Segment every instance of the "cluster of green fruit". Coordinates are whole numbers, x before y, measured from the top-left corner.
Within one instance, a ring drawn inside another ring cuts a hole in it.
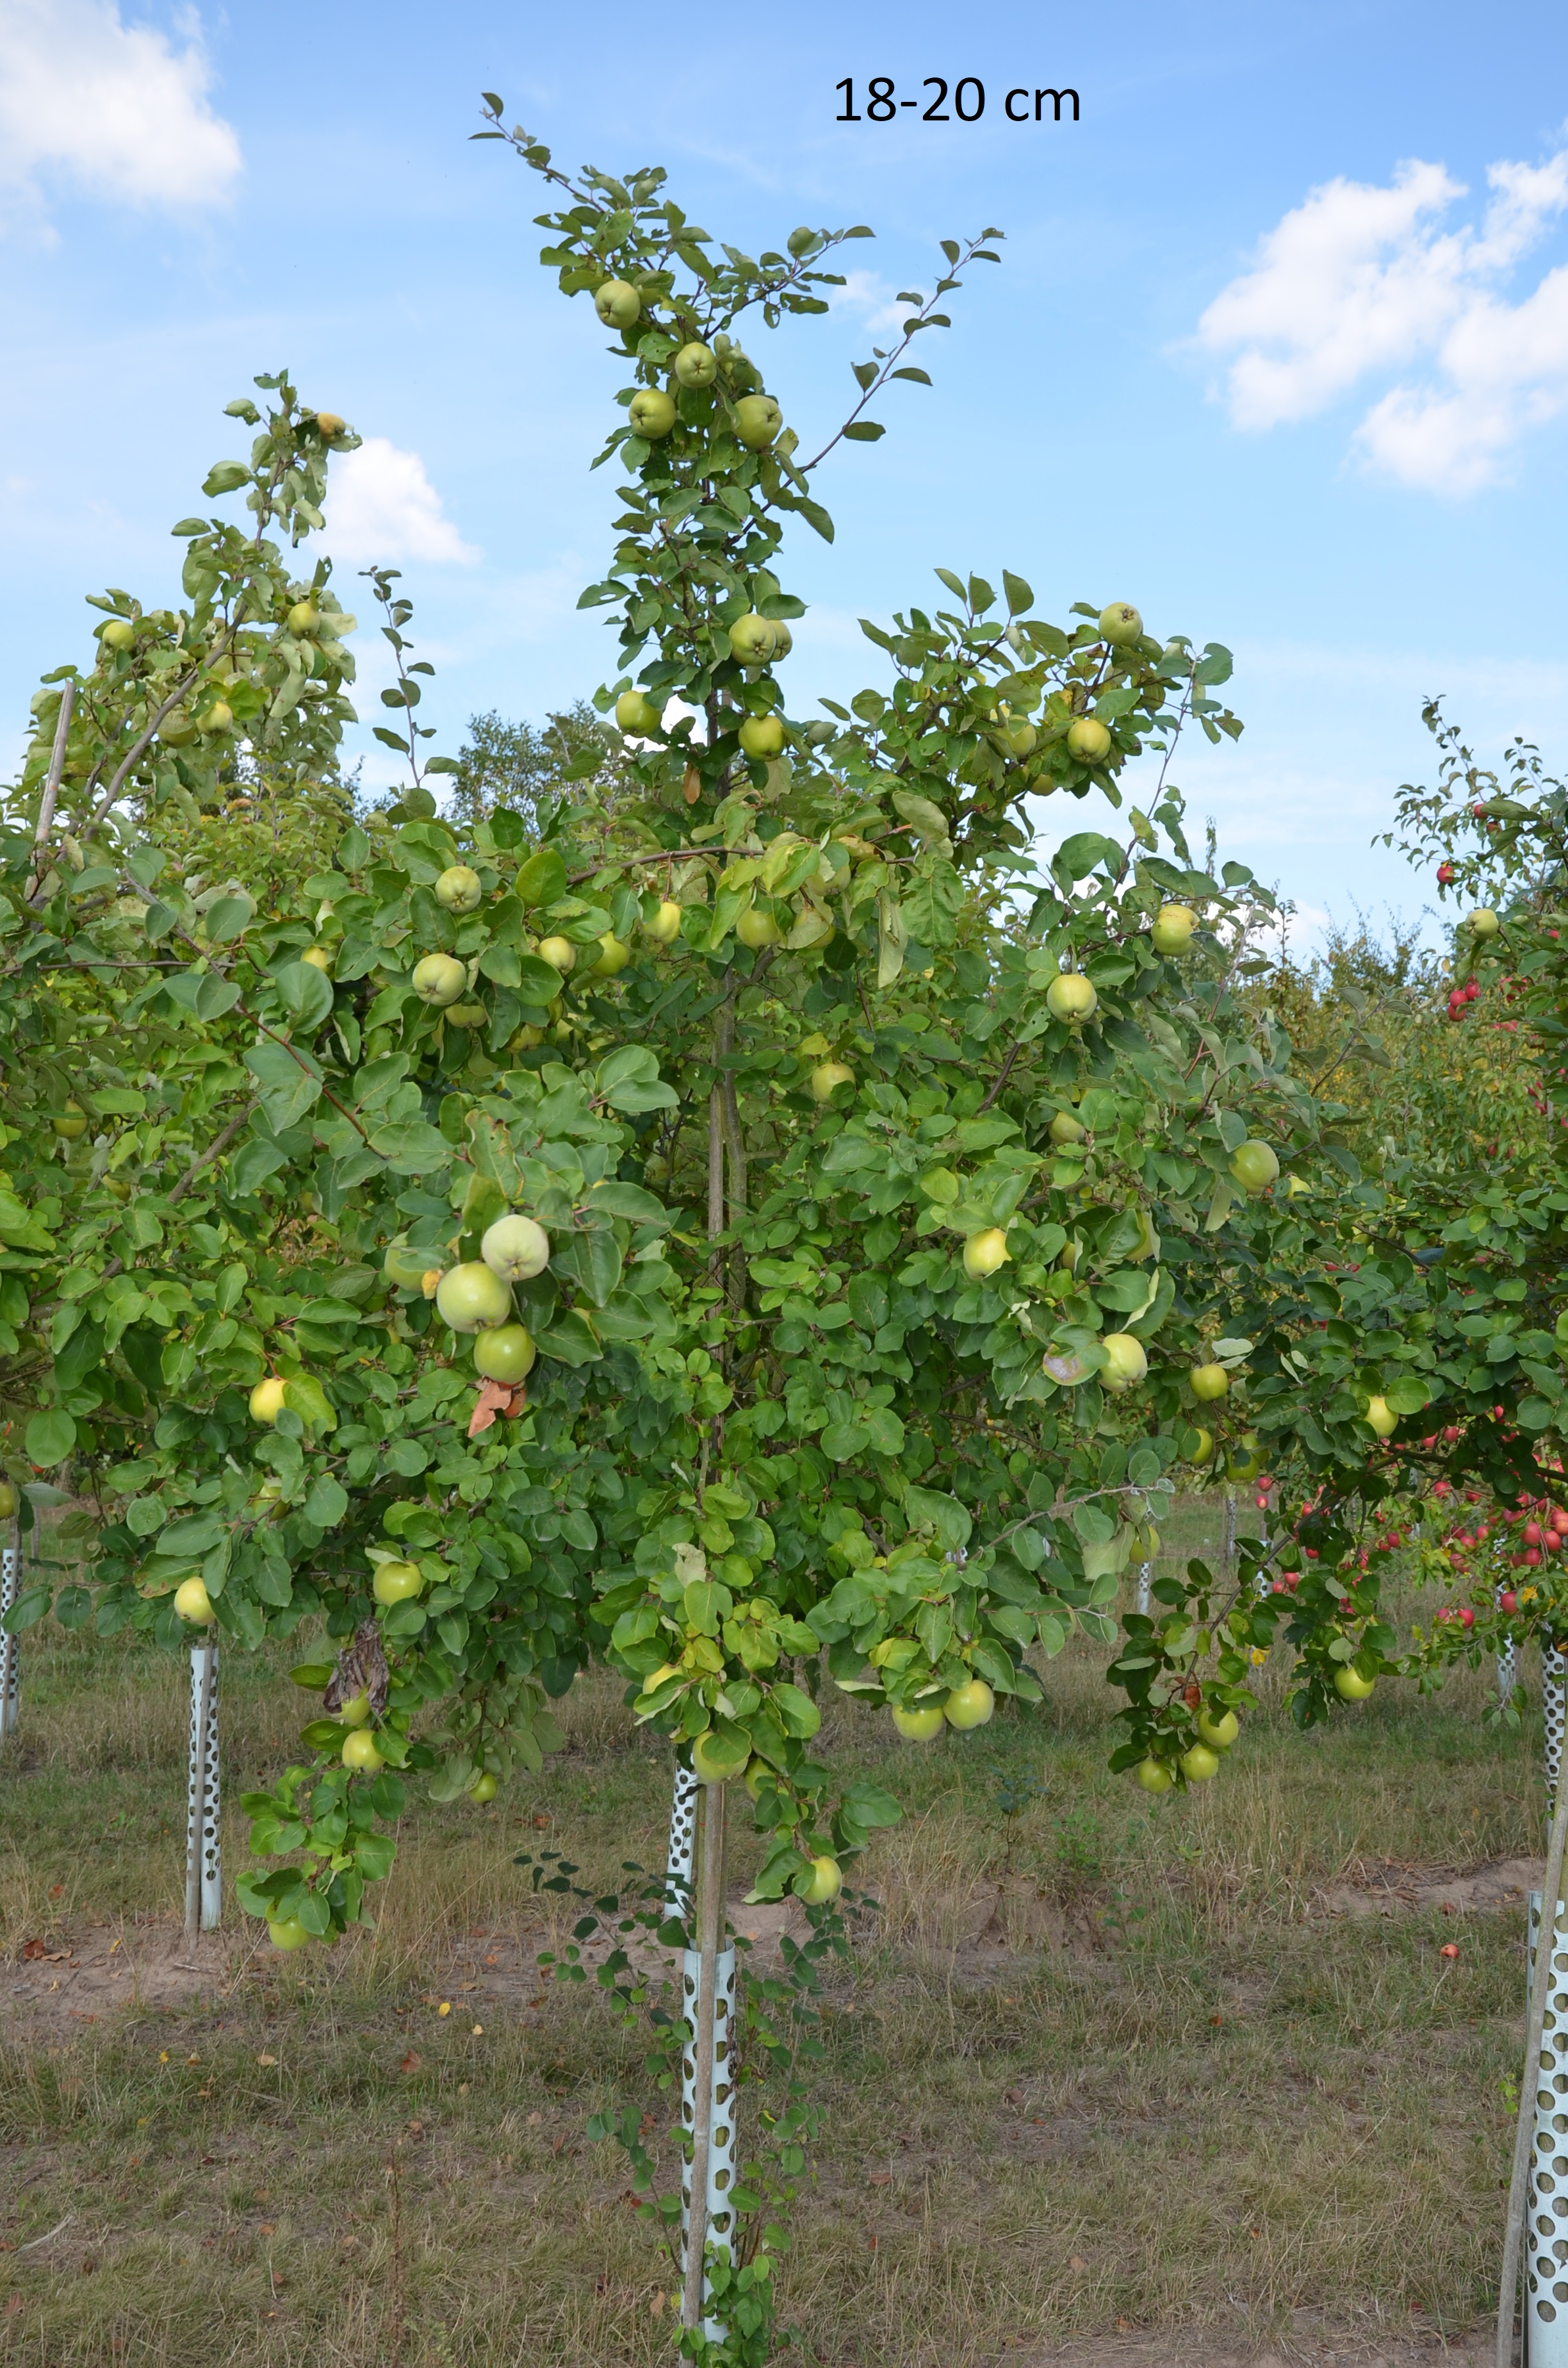
[[[1198,1739],[1180,1754],[1176,1763],[1187,1781],[1193,1783],[1210,1781],[1219,1772],[1222,1757],[1236,1743],[1241,1724],[1234,1711],[1227,1708],[1217,1713],[1208,1706],[1200,1709],[1195,1721]],[[1173,1770],[1165,1760],[1152,1755],[1138,1763],[1134,1772],[1141,1787],[1153,1794],[1169,1792],[1176,1781]]]

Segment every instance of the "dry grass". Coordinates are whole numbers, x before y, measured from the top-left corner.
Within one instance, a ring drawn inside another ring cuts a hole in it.
[[[823,2094],[830,2112],[783,2297],[824,2368],[961,2368],[1131,2326],[1204,2347],[1286,2343],[1325,2324],[1383,2348],[1415,2329],[1460,2331],[1488,2307],[1511,2125],[1504,2090],[1519,2049],[1522,1943],[1518,1917],[1325,1922],[1313,1902],[1361,1859],[1459,1865],[1538,1848],[1537,1739],[1482,1730],[1483,1671],[1435,1705],[1382,1688],[1365,1711],[1302,1737],[1280,1715],[1278,1677],[1220,1782],[1186,1799],[1151,1803],[1106,1773],[1101,1656],[1076,1649],[1051,1668],[1045,1708],[923,1752],[888,1748],[884,1721],[835,1701],[823,1755],[897,1784],[910,1814],[877,1841],[864,1877],[882,1910],[829,2003]],[[475,1931],[536,1941],[539,1917],[513,1855],[543,1843],[565,1849],[595,1883],[660,1857],[668,1792],[663,1755],[630,1732],[618,1682],[599,1675],[566,1704],[567,1750],[489,1811],[419,1809],[369,1936],[307,1964],[267,1958],[231,1996],[40,2046],[0,2044],[0,2241],[17,2248],[71,2220],[48,2245],[0,2254],[0,2363],[14,2368],[412,2368],[584,2367],[668,2358],[668,2271],[625,2206],[619,2158],[585,2141],[585,2117],[611,2095],[642,2096],[642,2049],[591,1993],[509,1999],[470,2018],[452,1967]],[[176,1913],[181,1891],[186,1675],[131,1647],[34,1633],[26,1641],[23,1741],[0,1766],[0,1906],[6,1943],[136,1909]],[[224,1669],[224,1761],[231,1796],[282,1760],[301,1707],[278,1663]],[[1184,1553],[1213,1509],[1183,1512]]]

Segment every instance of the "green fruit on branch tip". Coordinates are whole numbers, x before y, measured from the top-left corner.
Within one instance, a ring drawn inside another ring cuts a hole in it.
[[[1077,972],[1060,973],[1047,989],[1045,998],[1048,1008],[1056,1019],[1071,1023],[1081,1023],[1091,1017],[1097,1006],[1096,991],[1089,980]]]
[[[599,953],[590,968],[589,975],[608,977],[615,976],[624,970],[631,960],[631,948],[609,932],[598,939]]]
[[[762,1758],[754,1755],[745,1768],[744,1781],[747,1793],[755,1803],[759,1799],[765,1782],[777,1782],[775,1772]]]
[[[17,1511],[17,1493],[13,1484],[8,1481],[0,1481],[0,1520],[11,1520]]]
[[[489,1016],[483,1004],[472,1001],[462,1001],[447,1007],[444,1015],[447,1023],[454,1027],[471,1029],[484,1026]]]
[[[943,1705],[944,1717],[958,1731],[970,1731],[988,1722],[994,1712],[994,1697],[992,1688],[983,1679],[971,1679],[949,1693]]]
[[[742,943],[755,951],[778,942],[781,933],[770,911],[766,906],[751,905],[743,909],[734,921],[735,934]]]
[[[983,1281],[996,1271],[1009,1258],[1005,1229],[998,1227],[989,1227],[971,1235],[966,1242],[962,1255],[962,1262],[966,1275],[972,1281]]]
[[[468,1797],[477,1804],[483,1805],[495,1798],[499,1789],[498,1780],[492,1771],[484,1770],[478,1775],[468,1788]]]
[[[1113,647],[1121,647],[1135,643],[1142,636],[1142,620],[1137,609],[1127,603],[1112,603],[1101,611],[1098,620],[1098,629],[1102,638]]]
[[[1491,937],[1498,932],[1500,926],[1499,918],[1495,911],[1490,908],[1478,908],[1468,916],[1468,927],[1474,936],[1483,938]]]
[[[750,716],[740,726],[738,736],[742,750],[747,757],[758,759],[769,759],[778,757],[784,749],[786,738],[783,723],[777,715]]]
[[[483,891],[479,874],[467,865],[450,866],[442,871],[435,882],[434,893],[437,902],[447,911],[464,916],[477,909],[483,898]]]
[[[211,1625],[217,1617],[204,1581],[199,1577],[193,1577],[181,1583],[175,1592],[174,1607],[179,1617],[194,1626]]]
[[[113,650],[123,653],[134,647],[137,636],[134,622],[122,619],[112,619],[102,627],[99,637],[103,643]]]
[[[636,290],[624,280],[613,278],[601,284],[595,296],[595,305],[598,319],[607,325],[624,330],[631,326],[637,320],[642,310],[642,301]]]
[[[196,723],[181,711],[176,710],[167,716],[159,726],[159,739],[167,746],[176,749],[191,746],[199,736]]]
[[[893,1705],[892,1714],[895,1728],[904,1739],[919,1743],[927,1743],[936,1739],[942,1732],[947,1723],[941,1703],[922,1702],[908,1706]]]
[[[1234,1712],[1228,1709],[1217,1717],[1206,1710],[1199,1712],[1196,1722],[1199,1734],[1203,1743],[1214,1751],[1224,1751],[1233,1745],[1239,1735],[1239,1721]]]
[[[1233,1156],[1230,1165],[1232,1177],[1249,1193],[1258,1193],[1271,1187],[1279,1175],[1279,1163],[1277,1156],[1268,1144],[1256,1138],[1243,1143]]]
[[[1088,768],[1102,765],[1110,753],[1112,746],[1111,734],[1104,723],[1093,716],[1078,717],[1070,726],[1066,735],[1066,744],[1071,756]]]
[[[467,973],[465,965],[450,955],[436,953],[423,958],[415,964],[412,975],[412,984],[416,996],[428,1006],[441,1009],[455,1002],[467,992]]]
[[[1083,1141],[1087,1132],[1081,1122],[1066,1111],[1058,1111],[1053,1115],[1048,1130],[1050,1140],[1058,1146]]]
[[[661,728],[662,712],[642,691],[634,689],[622,693],[618,699],[614,712],[617,726],[624,734],[642,738],[650,736]]]
[[[673,367],[676,379],[684,388],[705,389],[713,383],[718,372],[717,358],[710,347],[699,341],[692,341],[682,347],[676,356]]]
[[[837,1860],[824,1853],[811,1860],[809,1874],[795,1884],[796,1894],[807,1905],[824,1905],[837,1896],[842,1889],[842,1873]]]
[[[706,1784],[723,1784],[741,1774],[746,1763],[746,1755],[736,1757],[722,1738],[709,1730],[697,1737],[692,1746],[692,1765],[699,1781]]]
[[[1106,1354],[1106,1362],[1100,1373],[1102,1387],[1118,1394],[1137,1385],[1146,1378],[1148,1368],[1146,1353],[1141,1341],[1131,1334],[1120,1333],[1105,1336],[1101,1345]]]
[[[1333,1681],[1335,1691],[1345,1702],[1358,1702],[1366,1700],[1374,1691],[1375,1679],[1363,1676],[1351,1666],[1346,1665],[1336,1669]]]
[[[1169,1769],[1158,1759],[1150,1756],[1137,1764],[1134,1771],[1136,1780],[1142,1788],[1153,1794],[1164,1793],[1171,1789],[1175,1780]]]
[[[428,1269],[431,1253],[426,1249],[410,1247],[405,1239],[401,1237],[389,1245],[383,1258],[383,1276],[388,1282],[397,1289],[414,1289],[418,1287]]]
[[[662,899],[653,918],[642,920],[643,933],[658,944],[670,944],[680,935],[682,909],[679,904],[671,899]]]
[[[1221,1764],[1219,1755],[1203,1743],[1197,1743],[1180,1757],[1180,1766],[1189,1783],[1209,1781],[1217,1774]]]
[[[576,951],[571,941],[560,935],[551,935],[540,941],[537,951],[540,957],[562,975],[569,974],[575,966]]]
[[[1216,1401],[1227,1395],[1230,1387],[1230,1378],[1226,1367],[1217,1362],[1207,1362],[1193,1369],[1189,1375],[1189,1383],[1195,1396],[1204,1402]]]
[[[1261,1445],[1256,1433],[1246,1433],[1242,1441],[1243,1452],[1229,1454],[1226,1464],[1226,1478],[1239,1484],[1251,1484],[1264,1469],[1265,1459]]]
[[[292,1952],[307,1944],[312,1937],[301,1921],[297,1917],[281,1919],[268,1919],[267,1928],[269,1941],[274,1947],[284,1952]]]
[[[764,666],[774,655],[778,646],[777,627],[771,621],[752,611],[738,620],[727,630],[732,654],[744,666],[754,667]]]
[[[344,1741],[341,1753],[342,1765],[357,1773],[372,1774],[378,1772],[385,1764],[373,1734],[367,1730],[358,1730],[348,1733]]]
[[[655,441],[668,435],[676,425],[676,414],[675,403],[666,393],[658,389],[644,389],[634,395],[629,408],[629,421],[634,432],[647,440]]]
[[[340,1724],[353,1731],[368,1726],[371,1716],[371,1708],[368,1692],[361,1691],[341,1706],[335,1714]]]
[[[1213,1434],[1206,1428],[1199,1427],[1195,1429],[1194,1436],[1197,1443],[1192,1452],[1185,1460],[1196,1466],[1207,1463],[1212,1459],[1215,1444]]]
[[[417,1598],[424,1587],[424,1577],[416,1562],[404,1560],[382,1562],[377,1565],[372,1581],[372,1592],[378,1603],[387,1608]]]
[[[289,609],[286,621],[290,633],[297,638],[307,637],[314,632],[320,623],[320,614],[312,601],[307,599],[293,604]]]
[[[1397,1428],[1400,1417],[1389,1406],[1385,1398],[1380,1395],[1369,1397],[1365,1412],[1365,1420],[1381,1439],[1389,1438]]]
[[[299,959],[304,963],[317,969],[329,977],[332,973],[334,958],[329,949],[317,945],[312,945],[303,950]]]
[[[463,1262],[441,1274],[435,1295],[437,1313],[455,1333],[466,1335],[505,1324],[512,1312],[512,1294],[508,1283],[482,1260]]]
[[[537,1360],[534,1341],[524,1326],[515,1323],[485,1328],[477,1334],[472,1353],[475,1371],[483,1378],[514,1386],[525,1380]]]
[[[1038,732],[1032,723],[1022,722],[1009,726],[1003,735],[1009,754],[1017,759],[1022,759],[1033,753],[1038,740]]]
[[[286,1382],[284,1377],[273,1375],[266,1378],[253,1388],[249,1399],[249,1411],[253,1419],[267,1426],[274,1425],[284,1406]]]
[[[767,394],[751,394],[742,398],[735,405],[734,417],[735,433],[739,441],[750,450],[763,450],[771,445],[782,427],[782,414],[776,401]]]
[[[508,1284],[530,1281],[544,1271],[551,1254],[549,1234],[533,1219],[515,1213],[496,1219],[486,1230],[481,1241],[481,1256],[485,1265]]]
[[[233,711],[226,701],[220,700],[213,703],[199,721],[199,729],[215,735],[228,734],[233,723]]]
[[[810,1077],[810,1089],[815,1100],[823,1104],[829,1102],[838,1087],[855,1084],[855,1072],[846,1064],[835,1061],[824,1061],[812,1068]]]
[[[1165,955],[1177,955],[1187,951],[1198,925],[1198,916],[1189,906],[1173,903],[1162,906],[1150,930],[1151,941],[1155,951]]]
[[[331,439],[342,435],[347,423],[341,416],[329,411],[318,411],[314,416],[318,431],[324,438]]]
[[[56,1115],[51,1121],[53,1132],[63,1140],[79,1140],[87,1131],[87,1119],[75,1102],[68,1102],[62,1113]]]

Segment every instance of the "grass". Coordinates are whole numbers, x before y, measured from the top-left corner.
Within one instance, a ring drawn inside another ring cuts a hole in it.
[[[1455,1866],[1539,1850],[1538,1733],[1499,1736],[1479,1722],[1486,1673],[1461,1677],[1436,1704],[1387,1685],[1363,1711],[1304,1737],[1282,1715],[1278,1675],[1220,1782],[1182,1800],[1149,1801],[1107,1773],[1102,1656],[1075,1648],[1050,1668],[1044,1708],[923,1751],[887,1744],[884,1721],[836,1698],[823,1741],[826,1757],[897,1784],[907,1818],[877,1840],[865,1875],[883,1911],[831,1998],[823,2093],[830,2112],[787,2272],[784,2309],[824,2368],[999,2361],[1131,2329],[1232,2345],[1460,2333],[1492,2308],[1521,2028],[1522,1918],[1324,1919],[1313,1901],[1362,1859]],[[620,2158],[584,2137],[585,2118],[612,2094],[643,2095],[641,2048],[593,1996],[557,1989],[471,2016],[454,1966],[476,1932],[542,1940],[512,1856],[546,1839],[604,1881],[628,1858],[658,1863],[668,1796],[664,1752],[630,1734],[618,1686],[598,1678],[567,1705],[568,1748],[489,1810],[422,1808],[409,1822],[375,1935],[306,1963],[267,1957],[226,1995],[37,2045],[0,2035],[0,2362],[6,2367],[473,2368],[540,2360],[567,2368],[668,2359],[671,2273],[626,2205]],[[0,2026],[21,1941],[148,1910],[177,1917],[182,1893],[186,1671],[129,1646],[36,1630],[25,1640],[23,1737],[0,1764]],[[223,1669],[223,1758],[230,1797],[288,1756],[301,1704],[278,1667],[233,1657]],[[1186,1507],[1172,1543],[1194,1551],[1216,1510]],[[244,1861],[234,1824],[224,1836],[230,1874]]]

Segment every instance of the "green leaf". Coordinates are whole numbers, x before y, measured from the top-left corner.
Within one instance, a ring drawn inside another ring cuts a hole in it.
[[[76,1424],[71,1416],[60,1410],[50,1410],[34,1414],[28,1422],[25,1436],[26,1451],[29,1463],[42,1469],[50,1469],[61,1463],[71,1452],[76,1442]]]
[[[332,984],[319,967],[299,961],[284,964],[273,976],[278,993],[293,1026],[312,1033],[332,1011],[335,1003]]]
[[[882,425],[868,420],[853,421],[846,426],[843,431],[846,439],[869,442],[880,439],[887,432]]]
[[[1003,568],[1003,586],[1010,617],[1025,613],[1033,606],[1034,597],[1029,584]]]
[[[205,928],[210,942],[216,944],[227,943],[241,936],[254,918],[256,907],[251,898],[244,894],[222,897],[209,907],[205,916]]]

